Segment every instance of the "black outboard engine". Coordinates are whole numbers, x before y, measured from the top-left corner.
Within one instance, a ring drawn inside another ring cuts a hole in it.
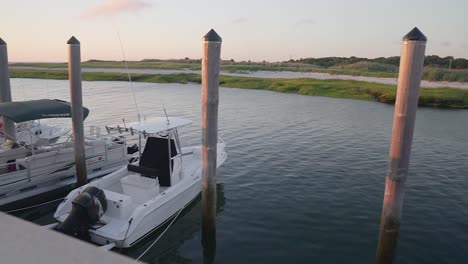
[[[103,190],[93,186],[89,186],[72,201],[72,209],[67,219],[56,229],[65,234],[76,237],[80,239],[88,241],[90,240],[89,227],[98,222],[107,209],[107,202],[105,194]]]
[[[127,154],[133,154],[139,151],[139,148],[137,144],[135,144],[129,147],[127,147]]]

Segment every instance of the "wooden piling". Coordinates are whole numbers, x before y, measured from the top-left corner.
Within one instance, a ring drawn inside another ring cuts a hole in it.
[[[78,187],[87,183],[87,174],[85,150],[84,139],[83,111],[82,96],[81,69],[80,43],[73,35],[67,43],[68,45],[68,67],[72,113],[73,138],[75,159],[77,183]]]
[[[219,80],[220,58],[222,38],[212,29],[203,37],[202,77],[202,151],[201,155],[202,159],[202,242],[207,250],[212,251],[213,245],[213,241],[215,241],[216,227],[216,184],[217,162],[217,149],[218,115],[219,93]]]
[[[0,103],[6,102],[10,102],[12,101],[10,81],[9,75],[7,46],[6,42],[0,38]],[[16,134],[16,130],[14,122],[7,118],[3,116],[3,130],[5,135],[5,139],[9,139],[15,142]]]
[[[408,170],[416,113],[424,60],[426,42],[426,38],[416,27],[403,38],[396,100],[388,167],[379,235],[376,264],[385,264],[394,263],[400,226],[401,213]]]

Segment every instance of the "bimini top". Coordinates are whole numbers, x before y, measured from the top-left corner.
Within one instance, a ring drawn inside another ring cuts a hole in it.
[[[64,101],[56,99],[42,99],[36,100],[23,101],[0,103],[0,115],[5,116],[16,123],[24,122],[32,120],[44,119],[49,118],[71,118],[71,106],[69,102]],[[84,120],[88,115],[90,110],[84,107],[83,108],[83,114]]]
[[[167,131],[176,128],[188,125],[192,123],[192,121],[185,119],[177,117],[156,117],[150,119],[140,121],[142,122],[137,122],[125,123],[125,127],[129,129],[131,128],[136,131],[148,133],[152,134],[153,133],[157,133]]]

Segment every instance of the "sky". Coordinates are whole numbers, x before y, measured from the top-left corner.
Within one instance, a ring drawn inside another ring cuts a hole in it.
[[[373,57],[399,56],[401,46],[401,38],[416,25],[428,38],[426,55],[450,56],[468,58],[468,0],[268,0],[238,0],[232,1],[216,0],[78,0],[0,0],[0,37],[7,42],[10,62],[50,62],[67,60],[67,41],[73,34],[81,43],[82,59],[123,60],[122,50],[128,60],[152,59],[201,58],[201,38],[213,27],[222,38],[222,59],[262,61],[280,61],[310,57],[344,56]],[[122,42],[123,50],[119,44],[119,35]]]

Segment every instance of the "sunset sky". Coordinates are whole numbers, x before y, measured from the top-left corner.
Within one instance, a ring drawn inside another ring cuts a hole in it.
[[[304,57],[349,56],[374,57],[399,55],[402,36],[417,25],[428,38],[427,54],[468,58],[468,15],[468,0],[394,0],[390,1],[370,0],[299,0],[277,1],[249,0],[221,1],[201,0],[197,1],[183,0],[164,1],[154,0],[1,0],[0,13],[0,37],[8,43],[10,61],[66,61],[66,41],[74,34],[82,43],[82,60],[97,59],[122,60],[122,55],[118,35],[119,31],[128,60],[138,60],[146,58],[201,58],[201,37],[213,27],[223,39],[222,59],[280,61]]]

